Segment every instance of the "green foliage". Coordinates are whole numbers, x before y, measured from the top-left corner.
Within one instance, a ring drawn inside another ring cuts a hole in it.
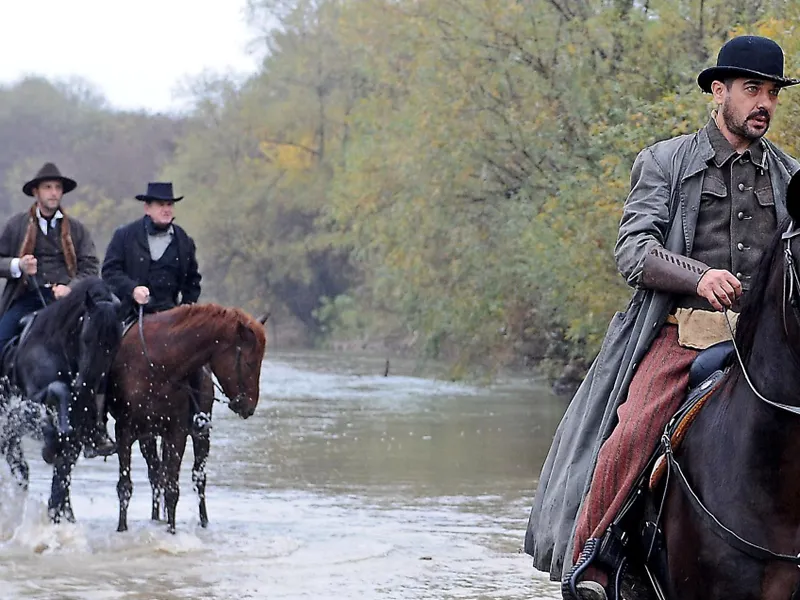
[[[630,293],[613,263],[613,248],[635,154],[654,141],[699,129],[708,119],[711,105],[695,84],[698,72],[714,62],[720,44],[737,33],[760,33],[777,39],[785,48],[788,73],[800,73],[799,0],[418,0],[410,4],[381,0],[249,0],[248,15],[265,57],[259,73],[245,80],[207,74],[192,83],[193,111],[181,121],[146,115],[112,113],[85,83],[53,84],[35,78],[0,92],[0,131],[9,142],[0,153],[0,206],[10,210],[19,199],[19,186],[46,156],[81,175],[73,210],[105,239],[114,225],[129,219],[138,208],[129,199],[157,172],[187,197],[177,216],[199,243],[205,297],[259,311],[266,305],[299,321],[318,341],[382,339],[394,347],[451,361],[455,375],[512,363],[536,363],[555,376],[563,363],[585,368],[598,349],[611,314],[625,305]],[[784,91],[770,137],[792,153],[799,153],[800,97],[792,89]]]

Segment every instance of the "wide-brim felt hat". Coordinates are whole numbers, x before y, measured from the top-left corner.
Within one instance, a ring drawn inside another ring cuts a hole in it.
[[[142,201],[167,201],[176,202],[181,200],[184,196],[174,197],[172,182],[149,182],[147,188],[147,193],[135,196],[136,199]]]
[[[34,178],[24,184],[22,188],[23,193],[29,196],[33,196],[33,190],[40,184],[45,181],[61,181],[64,194],[71,192],[77,187],[76,181],[62,175],[56,165],[52,163],[45,163],[38,172]]]
[[[788,78],[784,76],[784,55],[780,46],[774,41],[768,38],[757,36],[740,36],[732,39],[722,46],[719,52],[716,66],[707,68],[700,73],[697,80],[699,86],[705,92],[710,93],[712,81],[723,81],[729,78],[748,77],[772,81],[783,87],[799,84],[800,79]]]

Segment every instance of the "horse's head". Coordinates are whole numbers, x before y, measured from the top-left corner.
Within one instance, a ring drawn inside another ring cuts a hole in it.
[[[121,303],[119,299],[103,281],[98,278],[92,278],[72,290],[79,295],[85,306],[79,335],[79,376],[85,381],[106,376],[121,341],[122,328],[119,313]]]
[[[223,390],[230,400],[229,408],[244,419],[250,417],[254,412],[259,400],[259,378],[266,345],[266,336],[263,325],[266,318],[255,320],[239,310],[234,335],[219,351],[213,353],[211,360],[211,367]]]

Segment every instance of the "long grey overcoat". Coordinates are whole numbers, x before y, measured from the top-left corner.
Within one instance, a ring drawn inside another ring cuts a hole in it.
[[[534,568],[547,572],[557,582],[570,567],[575,524],[582,502],[588,491],[600,447],[611,433],[617,421],[617,408],[625,399],[633,373],[671,310],[674,298],[670,294],[638,288],[644,257],[655,244],[685,256],[691,254],[707,161],[715,155],[705,129],[695,133],[661,141],[643,150],[636,158],[631,172],[631,190],[624,207],[615,254],[618,270],[636,290],[626,310],[614,315],[598,355],[572,400],[557,430],[539,479],[525,539],[525,551],[533,557]],[[779,224],[788,216],[785,207],[786,192],[790,178],[800,167],[799,163],[765,139],[767,166],[773,188],[777,220]]]

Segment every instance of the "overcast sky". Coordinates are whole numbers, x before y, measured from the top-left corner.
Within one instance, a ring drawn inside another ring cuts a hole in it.
[[[257,68],[257,58],[247,54],[246,45],[255,36],[244,20],[245,0],[0,0],[0,83],[10,83],[30,73],[59,79],[79,76],[93,83],[114,107],[130,109],[144,108],[152,111],[180,109],[182,105],[179,99],[173,97],[177,85],[188,76],[195,75],[205,70],[250,73]]]

